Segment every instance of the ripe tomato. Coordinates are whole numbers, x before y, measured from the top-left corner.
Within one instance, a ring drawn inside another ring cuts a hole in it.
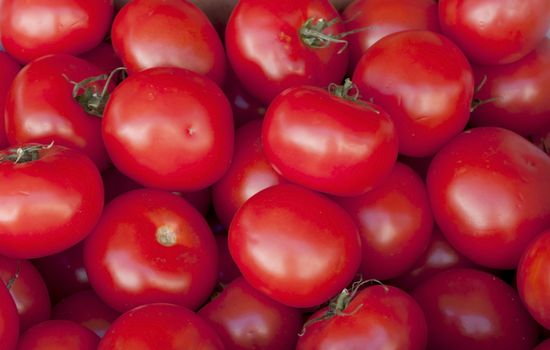
[[[15,350],[20,330],[20,322],[16,306],[7,288],[0,286],[0,310],[0,343],[2,346],[3,350]]]
[[[149,189],[141,189],[128,192],[116,198],[107,204],[102,216],[92,234],[86,239],[84,249],[84,262],[92,287],[107,304],[116,310],[123,312],[140,305],[155,302],[168,302],[182,305],[192,309],[199,307],[211,293],[217,279],[217,247],[212,233],[207,223],[198,211],[182,198],[169,192]]]
[[[135,0],[124,6],[116,16],[111,31],[113,47],[131,73],[154,67],[176,67],[185,68],[204,75],[221,85],[224,79],[226,67],[224,50],[219,36],[205,14],[191,1],[173,0]]]
[[[262,141],[265,155],[274,168],[286,179],[312,189],[331,194],[345,196],[360,195],[381,182],[390,172],[397,158],[398,143],[394,126],[389,116],[377,106],[358,100],[348,100],[347,91],[344,98],[335,96],[323,89],[311,86],[301,86],[288,89],[279,95],[269,106],[263,122]],[[345,88],[353,88],[348,84]]]
[[[5,129],[4,117],[5,103],[9,89],[13,80],[19,71],[20,67],[18,63],[12,58],[7,53],[0,51],[0,150],[6,147],[9,145],[6,134]]]
[[[25,332],[21,334],[18,344],[17,350],[96,350],[99,342],[99,337],[90,330],[74,322],[65,320],[48,320],[36,325]]]
[[[436,154],[429,168],[427,178],[427,187],[435,220],[450,243],[461,253],[474,262],[487,267],[505,269],[515,268],[527,244],[545,228],[550,227],[550,196],[542,195],[550,192],[550,158],[542,151],[525,139],[509,130],[493,127],[478,127],[462,133],[449,142],[443,149]]]
[[[0,29],[2,45],[8,53],[22,62],[28,62],[45,55],[62,53],[76,55],[91,49],[100,43],[109,30],[114,9],[112,0],[58,0],[53,2],[49,0],[36,0],[32,1],[20,0],[4,0],[0,18]]]
[[[223,350],[224,346],[218,336],[208,323],[191,311],[183,307],[170,304],[149,304],[130,310],[119,317],[110,327],[98,346],[97,350],[123,350],[136,349],[138,345],[140,350],[151,350],[155,349],[170,350],[192,349],[197,350]]]
[[[0,150],[0,254],[10,257],[25,258],[34,258],[57,253],[74,245],[85,238],[92,230],[100,216],[103,206],[103,187],[100,174],[95,165],[85,156],[77,151],[61,146],[24,145],[20,148]]]
[[[330,299],[351,281],[358,269],[361,258],[361,244],[358,232],[353,220],[346,211],[332,201],[321,195],[296,185],[280,184],[265,189],[253,196],[237,211],[229,229],[229,250],[242,274],[251,285],[276,301],[294,307],[309,307],[316,306]]]
[[[462,350],[466,349],[487,350],[497,349],[506,350],[531,350],[536,343],[538,334],[536,323],[532,320],[520,301],[516,291],[503,281],[488,273],[471,269],[452,269],[437,274],[423,283],[412,292],[413,297],[417,300],[425,314],[428,326],[428,350],[446,349],[451,350]]]
[[[348,53],[345,49],[347,44],[340,39],[336,44],[320,38],[329,36],[338,37],[338,33],[345,33],[345,28],[337,12],[328,0],[246,0],[238,2],[229,19],[225,34],[227,54],[235,74],[249,92],[267,105],[277,94],[290,87],[300,85],[310,85],[325,87],[332,83],[340,83],[347,69],[348,61]]]
[[[442,32],[454,41],[464,52],[472,62],[489,65],[512,63],[523,57],[535,48],[550,28],[550,2],[545,0],[439,0],[439,15]]]
[[[353,74],[353,79],[364,99],[370,99],[385,110],[391,117],[395,124],[399,141],[399,152],[405,155],[419,157],[432,155],[455,135],[462,131],[468,121],[474,89],[474,80],[472,70],[465,56],[455,44],[442,35],[424,30],[410,30],[392,34],[380,39],[364,53]]]
[[[219,179],[228,168],[232,157],[234,137],[231,108],[221,89],[209,79],[191,71],[179,68],[162,67],[153,68],[133,74],[115,88],[105,108],[102,126],[102,133],[105,146],[114,164],[121,172],[145,186],[174,191],[193,191],[208,187]]]

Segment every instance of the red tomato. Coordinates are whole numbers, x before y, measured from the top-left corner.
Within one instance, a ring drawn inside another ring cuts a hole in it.
[[[520,261],[517,271],[517,285],[520,296],[525,305],[532,316],[536,320],[547,329],[550,329],[550,232],[550,228],[542,232],[527,248],[524,252]]]
[[[12,82],[19,71],[20,67],[18,63],[10,56],[7,53],[0,51],[0,149],[3,149],[9,145],[6,134],[5,130],[4,115],[5,106],[7,95]]]
[[[385,110],[391,117],[395,124],[399,141],[399,153],[406,155],[418,157],[432,155],[454,136],[461,132],[468,121],[474,88],[474,82],[472,70],[466,58],[457,46],[444,36],[433,32],[422,30],[410,30],[389,35],[379,40],[366,51],[359,62],[353,74],[353,79],[364,99],[370,99]]]
[[[345,307],[335,309],[328,318],[315,322],[315,320],[331,311],[326,307],[318,311],[311,316],[305,326],[303,335],[298,342],[297,350],[321,349],[342,350],[382,350],[386,349],[403,350],[425,350],[427,334],[426,321],[421,309],[412,297],[395,287],[378,285],[369,287],[355,294],[352,290],[346,297]]]
[[[120,316],[111,326],[101,341],[97,350],[125,350],[136,349],[138,345],[140,350],[179,350],[183,349],[204,350],[223,350],[224,346],[215,332],[207,322],[186,308],[170,304],[149,304],[131,310]]]
[[[244,278],[240,277],[225,287],[221,294],[200,309],[198,315],[209,321],[223,342],[226,350],[271,350],[294,349],[302,323],[302,316],[299,310],[281,304],[264,295],[248,284]]]
[[[84,253],[84,262],[92,287],[107,304],[116,310],[123,312],[140,305],[155,302],[169,302],[185,306],[192,309],[199,307],[210,295],[217,279],[217,247],[213,236],[207,223],[198,211],[182,198],[168,192],[148,189],[141,189],[128,192],[114,199],[106,206],[102,216],[94,231],[85,242]]]
[[[442,32],[457,44],[472,61],[476,63],[489,65],[510,63],[518,60],[533,50],[542,39],[550,28],[550,2],[545,0],[439,0],[439,15]]]
[[[49,0],[4,0],[0,20],[0,29],[2,44],[8,53],[22,62],[28,62],[45,55],[63,53],[76,55],[91,49],[100,43],[109,30],[114,10],[112,0],[58,0],[53,2]]]
[[[544,39],[542,43],[533,51],[518,61],[506,65],[490,66],[473,66],[477,83],[486,78],[486,82],[473,97],[480,101],[486,101],[473,110],[470,120],[472,125],[479,126],[496,126],[507,128],[523,135],[533,135],[541,130],[550,130],[550,79],[550,39]]]
[[[214,184],[212,193],[214,208],[219,219],[224,226],[228,227],[235,213],[242,205],[247,200],[258,192],[268,187],[281,183],[285,181],[273,168],[267,160],[263,152],[261,138],[262,120],[250,122],[236,131],[234,152],[231,165],[228,170],[221,179]]]
[[[16,305],[19,316],[20,331],[24,331],[30,327],[38,323],[49,319],[51,307],[50,300],[47,288],[40,274],[37,270],[29,261],[12,259],[4,257],[0,257],[0,279],[7,287]]]
[[[79,82],[90,77],[101,75],[102,71],[85,60],[67,55],[50,55],[36,60],[25,66],[19,73],[13,82],[7,98],[5,115],[6,132],[10,144],[15,145],[31,142],[36,142],[48,144],[53,140],[57,144],[81,150],[92,159],[100,169],[105,169],[109,161],[101,136],[101,119],[86,112],[82,105],[73,96],[74,82]],[[103,89],[102,84],[92,86],[98,89]]]
[[[396,32],[414,29],[424,29],[434,31],[439,31],[439,24],[437,4],[437,0],[357,0],[349,3],[344,10],[342,14],[346,27],[347,31],[357,31],[357,33],[349,36],[350,61],[350,71],[352,72],[364,52],[377,41],[383,37]]]
[[[274,168],[286,179],[312,189],[330,194],[344,196],[353,196],[362,194],[381,182],[390,172],[397,158],[398,143],[394,126],[389,116],[377,106],[358,100],[350,100],[336,96],[318,87],[302,86],[289,89],[279,95],[269,106],[263,123],[262,140],[265,155]]]
[[[186,69],[165,67],[167,68],[153,68],[133,74],[115,88],[105,108],[102,126],[103,139],[108,152],[115,166],[123,173],[145,186],[176,191],[192,191],[208,187],[219,179],[228,168],[232,157],[234,136],[231,108],[221,89],[210,80]]]
[[[352,219],[346,211],[332,201],[321,195],[301,187],[289,184],[280,184],[265,189],[250,198],[237,212],[229,229],[229,250],[244,277],[254,287],[280,303],[295,307],[310,307],[319,305],[328,300],[345,287],[353,278],[359,266],[361,258],[361,244],[358,231]]]
[[[0,287],[0,311],[0,342],[3,350],[15,350],[20,330],[20,320],[16,306],[7,288]]]
[[[550,227],[550,196],[542,195],[550,192],[550,158],[527,140],[509,130],[493,127],[480,127],[464,132],[455,138],[436,154],[428,170],[427,187],[435,219],[447,239],[458,251],[474,262],[491,268],[510,269],[516,267],[522,253],[529,242],[546,227]]]
[[[428,326],[428,350],[438,350],[442,349],[455,350],[473,349],[480,350],[531,350],[536,343],[538,332],[536,324],[523,307],[515,290],[504,282],[491,274],[477,270],[469,269],[452,269],[440,273],[429,279],[416,288],[412,294],[424,311]]]
[[[346,31],[338,13],[328,0],[247,0],[238,2],[232,13],[227,25],[225,34],[227,54],[235,74],[249,92],[267,105],[277,94],[290,87],[300,85],[310,85],[325,87],[332,83],[340,83],[347,69],[348,59],[347,44],[340,39],[335,44],[319,37],[335,36]]]
[[[362,262],[359,270],[364,278],[373,278],[382,280],[396,277],[409,269],[425,250],[430,240],[433,226],[433,219],[425,185],[422,180],[412,169],[401,163],[396,163],[393,169],[384,182],[361,196],[341,198],[335,200],[346,209],[354,219],[359,229],[362,242]]]
[[[94,333],[88,329],[72,321],[60,320],[47,320],[33,327],[21,334],[17,349],[18,350],[96,350],[99,342],[99,337]]]
[[[204,75],[221,85],[224,79],[226,67],[224,50],[220,39],[216,31],[204,13],[190,1],[174,0],[135,0],[124,6],[116,16],[111,31],[113,47],[131,73],[154,67],[176,67],[185,68]]]
[[[103,206],[103,187],[100,175],[95,165],[80,152],[61,146],[25,145],[17,149],[6,149],[0,152],[0,254],[10,257],[25,258],[34,258],[57,253],[74,245],[85,238],[92,230],[100,216]]]

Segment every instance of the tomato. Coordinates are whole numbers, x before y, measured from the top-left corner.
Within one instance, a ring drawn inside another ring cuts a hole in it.
[[[504,282],[491,274],[477,270],[469,269],[450,269],[434,276],[423,283],[412,292],[413,297],[417,300],[424,312],[428,326],[428,350],[444,349],[455,350],[474,349],[531,350],[536,343],[538,332],[536,324],[523,307],[515,290]]]
[[[16,149],[6,149],[0,152],[0,254],[10,257],[23,258],[35,258],[56,253],[75,245],[89,234],[98,220],[103,208],[103,187],[99,172],[94,164],[85,156],[79,152],[62,146],[25,145]]]
[[[20,330],[20,320],[16,306],[7,288],[0,286],[0,310],[0,342],[4,350],[15,350]]]
[[[102,337],[111,324],[120,314],[108,306],[91,290],[85,290],[74,294],[62,300],[53,307],[51,318],[53,319],[73,321],[89,329],[95,333],[100,337]]]
[[[102,300],[117,311],[123,312],[140,305],[156,302],[168,302],[182,305],[192,309],[199,307],[210,295],[217,279],[217,247],[213,236],[207,223],[198,211],[182,198],[168,192],[149,189],[129,191],[108,203],[93,233],[85,240],[84,253],[84,262],[91,285]]]
[[[242,274],[251,285],[276,301],[289,306],[298,307],[310,307],[319,305],[328,300],[345,287],[353,278],[359,266],[361,257],[361,244],[357,228],[348,213],[334,202],[319,194],[296,185],[280,184],[264,189],[253,196],[237,211],[229,229],[229,250]]]
[[[255,194],[265,188],[281,183],[286,182],[273,168],[267,160],[263,152],[261,139],[262,121],[258,120],[247,123],[236,131],[234,152],[231,165],[228,170],[219,181],[214,184],[212,193],[214,206],[217,216],[225,227],[228,227],[235,213],[242,205],[247,200]]]
[[[172,0],[137,0],[132,1],[121,9],[116,16],[111,29],[113,47],[131,73],[154,67],[176,67],[185,68],[204,75],[221,85],[224,79],[226,66],[224,50],[219,36],[211,23],[203,12],[190,1]]]
[[[299,310],[280,304],[261,293],[248,284],[244,278],[240,277],[229,284],[224,289],[217,297],[199,310],[198,315],[209,321],[220,337],[227,350],[252,350],[256,349],[269,350],[294,349],[302,323],[302,316]]]
[[[54,2],[47,0],[28,1],[24,0],[4,0],[0,20],[0,38],[5,49],[8,53],[22,62],[28,62],[45,55],[62,53],[76,55],[91,49],[100,43],[109,30],[114,10],[112,0],[58,0]]]
[[[206,188],[221,178],[229,166],[232,157],[234,137],[231,108],[221,89],[207,78],[185,69],[165,67],[150,69],[133,74],[116,87],[107,103],[102,121],[102,133],[105,146],[115,166],[123,173],[144,186],[175,191],[192,191]]]
[[[365,52],[354,71],[352,80],[356,83],[363,98],[370,99],[385,110],[391,117],[395,124],[399,141],[399,152],[405,155],[419,157],[432,155],[454,136],[461,132],[468,122],[474,89],[474,81],[471,67],[464,55],[455,44],[442,35],[424,30],[410,30],[392,34],[380,39]]]
[[[52,140],[57,144],[77,149],[83,152],[93,160],[100,169],[106,168],[109,159],[101,138],[101,120],[96,116],[87,113],[83,107],[73,96],[74,82],[79,82],[90,77],[101,75],[102,71],[85,60],[69,55],[50,55],[36,60],[25,66],[16,77],[11,87],[6,101],[5,120],[7,137],[11,145],[18,145],[23,143],[34,142],[49,144]],[[92,86],[97,89],[102,89],[104,85]]]
[[[362,242],[362,262],[359,270],[364,278],[373,278],[382,280],[396,277],[409,269],[425,250],[429,242],[433,226],[433,219],[425,185],[422,180],[412,169],[401,163],[396,163],[393,169],[384,182],[365,194],[355,197],[337,198],[336,201],[346,209],[354,219],[359,229]]]
[[[420,307],[412,297],[395,287],[378,285],[368,287],[361,291],[349,291],[344,307],[334,309],[324,308],[313,314],[304,325],[303,335],[298,342],[297,350],[321,349],[342,350],[382,350],[386,349],[405,350],[425,350],[427,332],[426,321]],[[328,319],[320,319],[329,312]]]
[[[352,196],[364,193],[380,183],[390,172],[397,158],[398,143],[394,126],[389,116],[380,107],[358,100],[349,100],[348,92],[344,91],[344,97],[336,96],[321,88],[310,86],[299,86],[287,90],[280,94],[269,106],[263,123],[262,138],[264,153],[271,165],[286,179],[314,190],[341,196]],[[343,87],[353,93],[353,87],[349,82]]]
[[[347,44],[338,36],[346,31],[337,12],[328,0],[283,0],[279,1],[261,0],[245,0],[237,3],[227,24],[225,36],[227,54],[232,67],[236,75],[246,89],[266,105],[278,94],[289,87],[300,85],[310,85],[325,87],[332,83],[340,83],[347,69],[348,57]],[[321,39],[332,36],[337,42]]]
[[[492,268],[511,269],[516,267],[522,253],[529,242],[546,227],[550,227],[550,197],[542,194],[550,193],[550,158],[542,151],[525,139],[509,130],[493,127],[478,127],[465,132],[457,136],[435,155],[428,171],[427,186],[433,212],[436,222],[449,242],[461,253],[477,264]]]
[[[3,283],[8,289],[16,305],[19,316],[20,331],[24,331],[30,327],[38,323],[49,319],[51,307],[50,300],[47,288],[40,274],[34,266],[28,260],[20,260],[0,257],[0,278]]]
[[[12,82],[15,77],[19,71],[20,67],[18,63],[11,57],[7,53],[0,51],[0,120],[0,148],[4,148],[9,145],[6,134],[5,129],[3,113],[5,108],[5,104],[8,92]]]
[[[521,59],[513,63],[503,65],[491,66],[473,65],[478,87],[485,78],[486,82],[475,95],[476,99],[483,102],[473,111],[470,120],[471,124],[477,126],[496,126],[507,128],[523,135],[533,135],[541,130],[550,130],[550,85],[550,39],[544,39],[536,49]]]
[[[138,345],[140,350],[153,350],[157,349],[170,350],[190,349],[197,350],[224,350],[223,344],[215,332],[207,322],[186,308],[170,304],[149,304],[130,310],[119,317],[111,326],[101,341],[97,350],[121,350],[134,349]]]
[[[550,227],[541,233],[531,242],[522,255],[517,271],[517,286],[521,299],[534,319],[547,329],[550,329],[550,318],[549,314],[550,306],[550,280],[548,271],[550,270]]]
[[[377,41],[383,37],[396,32],[414,29],[424,29],[434,31],[439,31],[439,24],[437,2],[436,0],[357,0],[349,3],[341,14],[348,31],[358,31],[354,34],[349,36],[350,64],[350,71],[352,72],[364,52]]]
[[[535,48],[550,28],[550,2],[542,0],[439,0],[439,15],[442,32],[454,41],[464,52],[472,62],[489,65],[512,63],[523,57]]]
[[[18,350],[96,350],[99,342],[99,337],[94,333],[88,329],[72,321],[60,320],[48,320],[36,325],[25,332],[21,334],[17,349]]]

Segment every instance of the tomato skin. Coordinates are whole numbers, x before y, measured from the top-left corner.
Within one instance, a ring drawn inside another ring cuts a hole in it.
[[[440,273],[427,280],[411,293],[423,309],[428,325],[428,350],[446,349],[453,350],[474,349],[531,350],[536,343],[538,334],[537,326],[523,307],[515,290],[503,281],[488,273],[472,269],[452,269]]]
[[[204,13],[191,1],[171,0],[138,0],[129,3],[121,9],[116,16],[112,26],[112,42],[115,50],[131,73],[154,67],[178,67],[187,69],[206,76],[221,85],[224,79],[226,67],[225,56],[221,40],[213,26]]]
[[[98,45],[107,33],[110,27],[114,9],[112,0],[97,0],[93,1],[81,0],[60,0],[53,2],[46,0],[30,1],[20,0],[3,0],[3,4],[0,29],[2,44],[8,53],[22,62],[28,62],[45,55],[62,53],[76,55],[91,49]]]
[[[82,240],[90,233],[100,216],[103,206],[103,187],[99,172],[94,164],[80,152],[61,146],[54,145],[38,150],[38,159],[33,161],[17,163],[5,160],[0,163],[0,213],[4,213],[0,222],[0,254],[16,258],[34,258],[54,254],[70,247]],[[7,149],[0,152],[0,157],[5,157],[8,153]],[[5,215],[8,213],[17,213],[17,215]]]
[[[359,292],[344,311],[347,315],[336,316],[317,323],[311,323],[305,330],[305,334],[299,338],[297,350],[360,350],[364,349],[375,350],[391,349],[400,350],[424,350],[426,345],[427,333],[426,321],[422,311],[414,299],[406,293],[395,287],[378,285],[368,287]],[[309,321],[324,314],[327,310],[324,308],[310,316]]]
[[[397,162],[385,181],[363,195],[352,197],[336,198],[337,202],[354,218],[359,229],[362,242],[362,262],[359,270],[363,278],[384,280],[396,277],[409,269],[425,250],[429,242],[433,226],[433,219],[425,185],[420,177],[410,167]]]
[[[280,1],[260,0],[247,0],[238,2],[231,15],[227,24],[225,36],[227,54],[232,67],[236,75],[246,89],[267,106],[277,94],[290,87],[300,85],[312,85],[325,88],[331,83],[340,83],[347,69],[348,61],[348,50],[338,53],[342,48],[341,43],[331,44],[324,48],[310,48],[302,42],[299,33],[301,27],[310,18],[322,19],[329,21],[340,16],[328,0],[284,0]],[[337,23],[322,32],[326,34],[334,34],[346,32],[343,23]]]
[[[229,229],[229,250],[235,262],[246,279],[251,285],[276,301],[292,307],[309,307],[316,306],[330,299],[351,281],[358,269],[361,258],[361,244],[357,228],[348,213],[334,202],[319,194],[299,186],[288,184],[279,184],[262,190],[252,197],[237,211]]]
[[[511,63],[520,59],[533,50],[544,37],[550,26],[550,3],[545,0],[527,0],[523,1],[509,0],[442,0],[438,3],[440,23],[442,32],[457,44],[461,48],[471,61],[480,64],[493,65]]]
[[[352,196],[364,193],[381,182],[390,172],[397,158],[398,143],[394,126],[389,116],[379,107],[362,101],[358,102],[348,101],[332,95],[328,91],[312,86],[301,86],[288,89],[279,95],[269,106],[263,121],[262,140],[265,156],[277,172],[290,181],[321,192],[342,196]]]
[[[8,92],[12,82],[19,71],[20,67],[16,60],[7,54],[7,53],[0,51],[0,116],[3,118],[0,118],[0,140],[0,148],[6,148],[9,144],[6,134],[5,130],[4,115],[5,105]]]
[[[404,155],[419,157],[432,155],[448,141],[463,130],[469,118],[470,110],[474,89],[474,81],[471,67],[466,58],[459,48],[443,35],[424,30],[410,30],[392,34],[380,39],[365,52],[354,71],[352,80],[356,83],[363,98],[367,100],[372,98],[374,103],[382,107],[391,117],[395,124],[399,141],[399,152]]]
[[[256,349],[269,350],[294,349],[297,341],[298,335],[302,325],[302,316],[299,310],[281,304],[266,296],[249,285],[243,277],[239,277],[224,288],[220,295],[199,310],[198,315],[209,321],[224,343],[226,350],[252,350]]]
[[[57,350],[61,349],[68,350],[96,350],[99,342],[99,337],[94,333],[88,329],[74,322],[65,320],[48,320],[36,325],[25,332],[21,334],[17,350]]]
[[[433,212],[436,222],[449,242],[461,253],[474,262],[485,267],[504,269],[516,268],[521,255],[530,240],[550,225],[550,197],[541,195],[541,193],[550,193],[550,158],[542,151],[525,139],[509,130],[493,127],[480,127],[471,129],[457,136],[435,155],[429,168],[427,178],[427,186]]]
[[[5,350],[15,350],[18,340],[20,328],[20,321],[15,303],[7,288],[2,287],[0,290],[0,342]]]
[[[103,301],[117,311],[123,312],[137,306],[154,302],[170,302],[194,309],[200,306],[212,292],[217,278],[217,247],[212,233],[205,220],[198,211],[182,198],[169,192],[149,189],[141,189],[128,192],[114,199],[106,206],[102,216],[91,235],[86,239],[84,249],[84,261],[90,282],[93,288]]]
[[[548,271],[550,264],[550,229],[546,229],[535,238],[524,251],[517,270],[517,286],[521,299],[531,315],[536,321],[547,329],[550,329],[550,319],[548,311],[550,308],[549,298],[550,294],[550,281]]]
[[[105,146],[115,166],[123,173],[144,186],[173,191],[193,191],[205,188],[217,181],[226,172],[232,157],[234,137],[231,108],[221,89],[212,81],[198,74],[185,69],[170,67],[148,69],[131,75],[115,88],[106,106],[102,123],[102,133]]]
[[[80,150],[90,157],[100,169],[106,169],[109,159],[101,138],[101,119],[85,112],[83,108],[72,96],[73,84],[66,79],[64,75],[73,81],[78,82],[90,77],[104,74],[101,70],[85,60],[69,55],[56,54],[42,57],[28,64],[19,72],[10,88],[6,102],[5,118],[6,134],[11,145],[17,145],[30,142],[49,144],[52,140],[58,145],[62,145]]]

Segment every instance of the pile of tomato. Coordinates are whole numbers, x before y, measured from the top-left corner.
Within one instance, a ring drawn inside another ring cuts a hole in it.
[[[293,350],[479,350],[550,350],[550,0],[221,0],[58,0],[0,0],[0,176],[0,282],[0,350]]]

